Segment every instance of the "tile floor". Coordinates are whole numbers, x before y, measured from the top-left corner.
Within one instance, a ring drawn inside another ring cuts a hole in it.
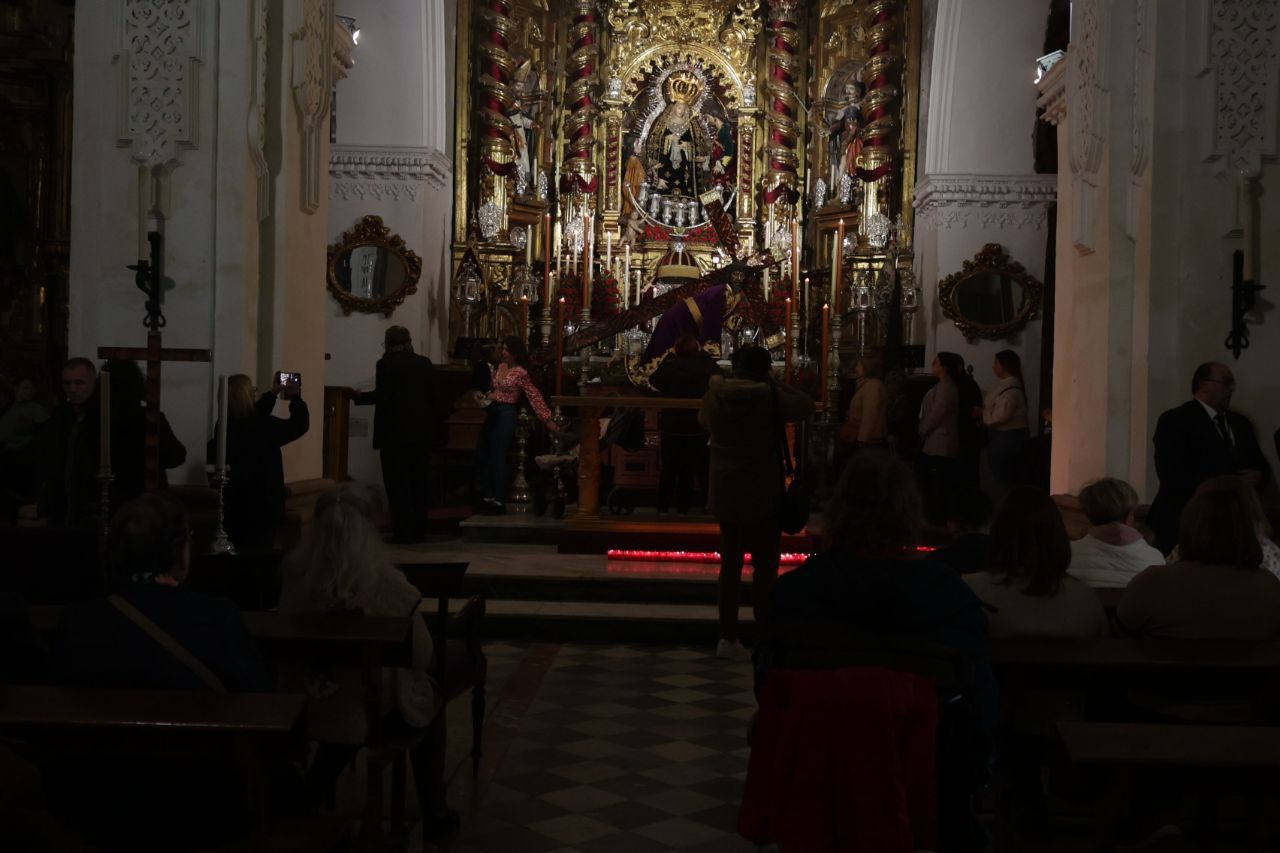
[[[755,708],[749,664],[718,661],[708,649],[665,646],[542,645],[529,647],[496,644],[486,648],[495,672],[506,685],[492,690],[486,761],[475,798],[465,811],[462,835],[447,849],[464,853],[534,853],[683,851],[729,853],[756,849],[735,835],[736,814],[749,754],[744,732]],[[469,765],[462,763],[458,775],[469,775]]]

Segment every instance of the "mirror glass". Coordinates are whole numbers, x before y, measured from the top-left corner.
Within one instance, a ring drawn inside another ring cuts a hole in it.
[[[408,273],[402,258],[396,253],[382,246],[370,245],[356,245],[342,252],[334,261],[334,272],[339,286],[356,298],[375,300],[397,293],[405,285]]]
[[[993,271],[982,271],[974,274],[959,282],[956,288],[956,305],[961,315],[971,323],[989,326],[1004,324],[1016,320],[1024,308],[1025,294],[1020,282]]]

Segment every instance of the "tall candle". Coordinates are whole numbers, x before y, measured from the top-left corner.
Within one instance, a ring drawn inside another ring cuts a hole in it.
[[[562,395],[564,339],[566,300],[562,295],[558,300],[557,315],[556,358],[556,371],[555,392],[557,396]]]
[[[842,217],[838,222],[837,239],[836,243],[837,249],[834,259],[835,268],[833,280],[833,290],[832,303],[836,311],[840,311],[840,294],[843,282],[843,251],[845,236],[845,223]]]
[[[627,291],[627,299],[629,300],[630,296],[631,280],[631,243],[626,243],[624,249],[624,285]],[[628,306],[629,302],[624,302],[624,307]],[[637,305],[638,303],[638,292],[637,294]]]
[[[792,244],[793,248],[792,263],[792,280],[793,290],[798,290],[801,254],[801,234],[798,219],[793,221],[792,228]]]
[[[784,315],[784,382],[791,383],[791,372],[793,345],[792,334],[792,317],[793,305],[791,297],[786,297],[784,301],[785,310]]]
[[[111,474],[111,443],[110,428],[111,424],[110,381],[111,377],[110,373],[104,370],[99,374],[98,381],[99,405],[99,465],[100,473]]]
[[[612,270],[612,232],[610,231],[606,233],[606,261],[605,268],[611,270]]]
[[[770,292],[769,279],[769,268],[765,267],[762,271],[762,278],[763,296],[766,302],[768,301]]]
[[[521,338],[527,345],[528,339],[529,300],[527,295],[521,295],[521,311],[520,315],[521,329]]]
[[[139,184],[138,189],[138,240],[137,259],[146,260],[150,258],[150,254],[147,236],[148,228],[148,219],[152,200],[151,172],[149,167],[140,165],[138,169]]]
[[[1246,178],[1241,181],[1241,195],[1244,208],[1243,229],[1244,246],[1243,251],[1243,269],[1242,273],[1243,281],[1256,281],[1256,268],[1258,225],[1255,214],[1254,195],[1254,189],[1255,183],[1253,179]]]
[[[544,278],[545,298],[543,304],[545,309],[550,305],[551,295],[551,261],[552,249],[550,212],[546,212],[543,217],[543,242]]]
[[[227,397],[228,391],[226,377],[219,375],[217,397],[216,467],[221,471],[225,471],[226,467],[227,441],[227,414],[228,404]]]
[[[821,394],[821,401],[825,406],[828,402],[828,395],[827,374],[829,362],[830,330],[830,304],[824,303],[821,310],[821,338],[820,369],[819,374]]]

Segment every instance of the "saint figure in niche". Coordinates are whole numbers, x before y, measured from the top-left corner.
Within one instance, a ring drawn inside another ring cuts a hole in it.
[[[845,175],[856,176],[857,160],[862,148],[860,133],[862,123],[861,104],[864,93],[864,86],[856,77],[844,85],[844,105],[829,115],[828,157],[830,166],[831,186],[838,196],[841,181]]]
[[[710,147],[708,141],[700,138],[706,131],[695,120],[695,104],[701,95],[704,84],[697,74],[689,71],[677,71],[668,78],[665,87],[666,106],[655,121],[645,142],[645,158],[652,170],[654,188],[659,194],[696,198],[701,188],[697,173],[699,159],[706,160]]]

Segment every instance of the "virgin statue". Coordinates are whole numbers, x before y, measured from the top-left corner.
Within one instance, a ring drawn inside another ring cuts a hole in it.
[[[644,143],[644,158],[650,168],[655,190],[660,194],[696,198],[706,187],[701,187],[698,173],[700,160],[705,168],[708,164],[712,142],[703,126],[695,120],[695,104],[701,94],[704,83],[696,74],[688,71],[677,71],[667,79],[665,87],[666,106],[654,122]]]

